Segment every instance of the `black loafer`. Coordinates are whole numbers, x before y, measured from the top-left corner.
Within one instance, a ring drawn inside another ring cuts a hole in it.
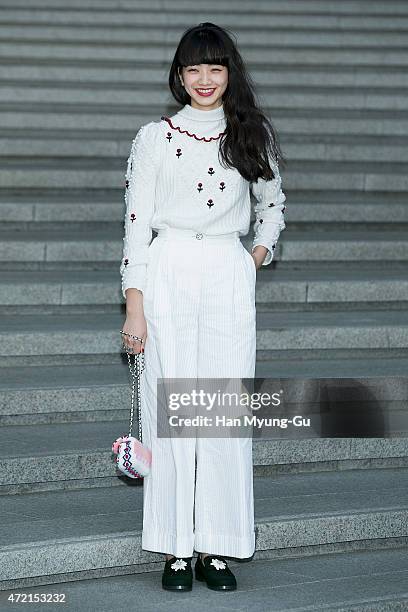
[[[186,591],[192,591],[192,579],[193,577],[191,565],[191,561],[192,557],[183,558],[174,556],[170,559],[166,560],[164,570],[162,576],[162,587],[167,590]]]
[[[196,580],[207,582],[207,587],[213,590],[220,590],[224,591],[229,590],[234,590],[237,588],[237,584],[235,576],[229,568],[226,561],[223,557],[216,555],[208,555],[202,560],[199,554],[194,567]]]

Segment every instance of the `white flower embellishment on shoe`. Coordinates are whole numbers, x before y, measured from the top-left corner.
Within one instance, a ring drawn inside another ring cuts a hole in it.
[[[176,571],[180,569],[184,570],[187,565],[186,561],[185,561],[182,559],[177,559],[172,565],[171,563],[171,568],[175,570]]]
[[[225,569],[226,565],[224,562],[218,559],[214,558],[211,562],[210,565],[213,565],[217,570],[221,569]]]

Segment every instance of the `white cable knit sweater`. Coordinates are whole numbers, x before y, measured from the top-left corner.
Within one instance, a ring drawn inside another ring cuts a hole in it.
[[[127,164],[125,196],[126,211],[125,215],[123,255],[120,267],[123,297],[127,288],[137,288],[144,292],[147,280],[147,262],[148,248],[153,236],[152,230],[169,227],[185,228],[213,235],[237,231],[241,237],[249,232],[251,207],[250,191],[256,199],[255,210],[254,236],[252,250],[258,245],[263,245],[269,250],[262,265],[270,264],[280,232],[285,229],[284,214],[286,197],[281,188],[281,179],[278,167],[274,159],[269,161],[276,177],[268,182],[263,179],[250,183],[241,176],[237,170],[223,167],[218,160],[219,141],[226,125],[223,106],[207,111],[197,109],[188,104],[171,117],[162,117],[160,121],[152,121],[141,126],[133,140]]]

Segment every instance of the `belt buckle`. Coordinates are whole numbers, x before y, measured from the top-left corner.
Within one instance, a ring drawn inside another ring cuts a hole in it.
[[[195,237],[197,238],[195,239],[201,239],[203,238],[203,234],[201,233],[197,233]]]

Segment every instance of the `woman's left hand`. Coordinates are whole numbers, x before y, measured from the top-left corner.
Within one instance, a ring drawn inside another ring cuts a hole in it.
[[[252,251],[251,256],[253,257],[256,269],[257,271],[261,266],[262,264],[265,259],[268,252],[267,248],[261,245],[259,245],[255,247],[256,248]]]

